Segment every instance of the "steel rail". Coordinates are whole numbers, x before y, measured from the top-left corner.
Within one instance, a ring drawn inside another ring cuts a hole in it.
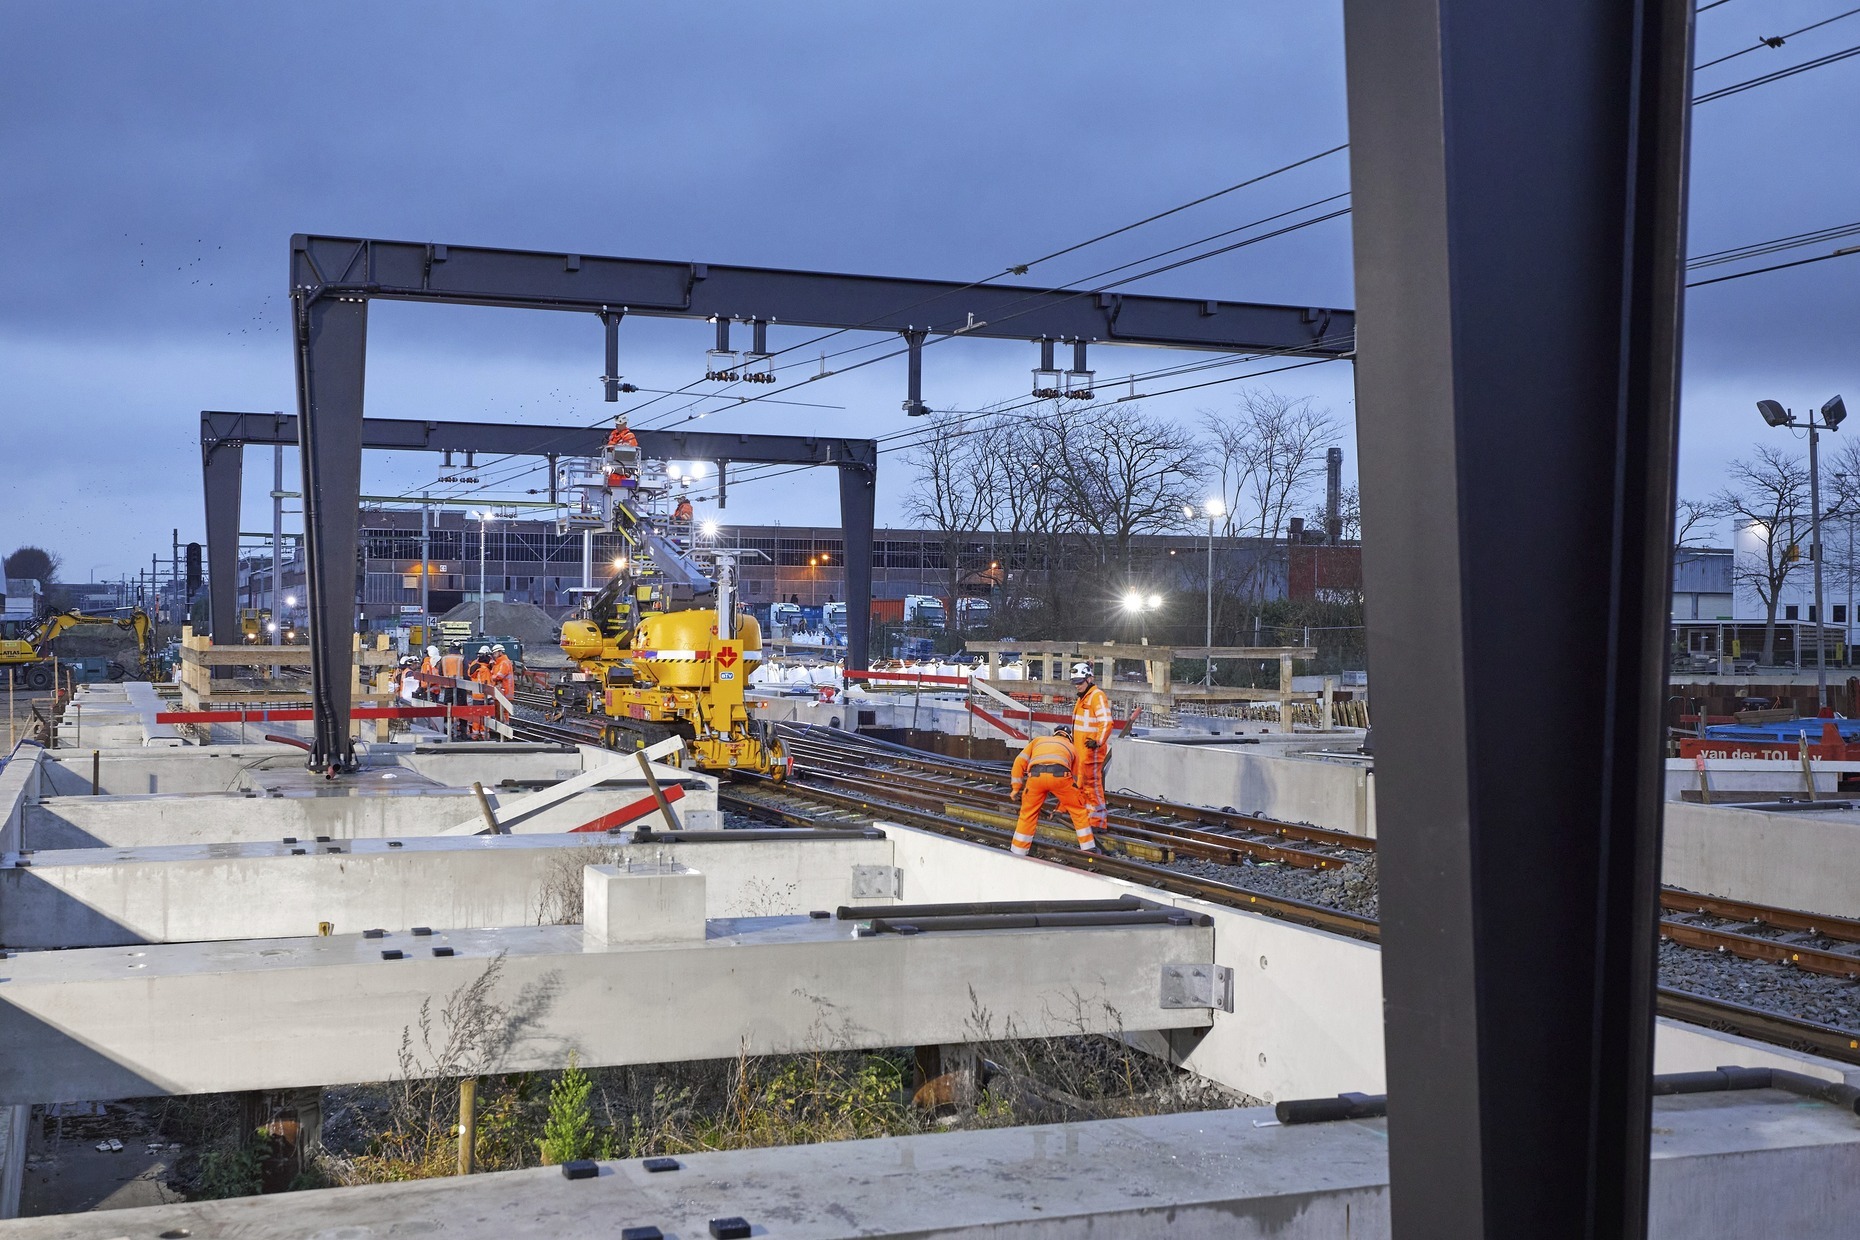
[[[1860,921],[1838,916],[1791,910],[1685,891],[1670,887],[1662,889],[1661,907],[1674,912],[1701,914],[1739,923],[1769,926],[1777,929],[1811,934],[1836,941],[1860,943]]]
[[[1036,839],[1034,846],[1045,859],[1076,868],[1121,877],[1152,888],[1188,895],[1230,908],[1262,914],[1311,928],[1378,943],[1380,924],[1374,919],[1285,897],[1260,893],[1129,858],[1081,853],[1072,848],[1050,846]],[[850,793],[790,781],[772,795],[773,780],[760,779],[722,785],[718,798],[741,812],[798,823],[811,820],[803,807],[824,802],[839,812],[860,812],[995,847],[1005,847],[1013,838],[1009,830],[951,818],[926,805],[916,794],[887,792],[887,797]],[[1659,1015],[1852,1064],[1860,1064],[1860,1034],[1683,990],[1661,987],[1656,994]],[[1673,923],[1661,922],[1662,934]],[[1848,958],[1858,971],[1860,961]],[[1755,938],[1750,942],[1777,945]]]
[[[1181,854],[1237,866],[1248,857],[1309,869],[1339,868],[1346,861],[1338,857],[1234,836],[1224,836],[1171,825],[1133,821],[1119,814],[1107,817],[1113,836],[1164,845]],[[942,782],[886,771],[885,782],[1000,812],[1001,791],[995,788],[979,789],[964,783]],[[841,781],[870,782],[874,769],[835,759],[810,758],[804,761],[797,755],[796,770]],[[1060,819],[1052,812],[1043,813],[1042,820],[1058,827]]]
[[[1106,817],[1116,832],[1152,842],[1169,844],[1186,854],[1230,864],[1239,864],[1243,855],[1303,868],[1330,869],[1347,863],[1346,859],[1305,849],[1248,838],[1245,834],[1225,834],[1167,822],[1159,822],[1125,813],[1112,813]],[[791,739],[785,742],[799,770],[815,771],[832,767],[842,779],[849,773],[869,780],[873,768],[840,756],[824,754],[822,748],[801,740]],[[994,807],[1006,793],[1007,779],[991,780],[989,789],[975,788],[979,773],[944,768],[935,787],[960,790]],[[1325,845],[1364,852],[1362,838],[1338,832],[1326,832]],[[929,782],[888,771],[887,780],[921,788]],[[932,764],[904,761],[896,764],[928,772],[936,771]],[[1261,835],[1249,826],[1238,830]]]

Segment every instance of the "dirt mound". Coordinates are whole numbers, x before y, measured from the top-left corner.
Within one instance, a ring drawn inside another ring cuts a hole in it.
[[[523,644],[526,650],[547,651],[555,649],[560,623],[547,612],[536,605],[487,600],[484,605],[484,632],[488,636],[514,637]],[[439,618],[442,622],[464,622],[477,629],[480,605],[474,600],[454,608]]]

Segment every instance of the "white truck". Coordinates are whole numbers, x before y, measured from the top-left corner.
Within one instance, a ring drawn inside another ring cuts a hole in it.
[[[942,600],[934,596],[918,595],[907,595],[904,602],[904,621],[905,625],[941,629],[946,627],[947,619],[946,609]]]

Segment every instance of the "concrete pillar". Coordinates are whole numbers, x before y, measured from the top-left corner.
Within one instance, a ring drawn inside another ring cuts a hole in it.
[[[583,925],[585,946],[596,948],[703,938],[705,933],[705,880],[701,872],[675,863],[593,865],[584,867]]]
[[[1291,695],[1293,682],[1293,658],[1288,655],[1280,655],[1280,680],[1279,725],[1282,732],[1293,732]]]
[[[1334,698],[1336,683],[1336,677],[1324,677],[1321,700],[1320,725],[1325,732],[1334,728]]]

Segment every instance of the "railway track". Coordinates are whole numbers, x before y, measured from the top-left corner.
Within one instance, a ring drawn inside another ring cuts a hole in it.
[[[1205,809],[1115,793],[1108,798],[1113,849],[1141,843],[1158,846],[1163,855],[1144,859],[1168,861],[1182,856],[1239,866],[1242,858],[1306,868],[1332,868],[1375,852],[1375,840],[1308,825],[1283,823],[1236,811]],[[1806,913],[1662,888],[1662,936],[1683,946],[1754,960],[1788,964],[1821,975],[1860,980],[1860,921]],[[880,770],[886,785],[945,792],[950,800],[971,807],[992,804],[998,816],[1009,799],[1009,774],[995,766],[909,753],[859,735],[796,729],[786,742],[802,774],[841,784],[869,783]],[[1070,835],[1063,822],[1045,819],[1064,838]]]
[[[1004,848],[1014,834],[1008,772],[999,765],[941,757],[847,732],[792,725],[783,728],[783,743],[792,762],[789,780],[743,775],[719,789],[720,805],[740,814],[789,826],[849,825],[882,818]],[[1235,810],[1194,807],[1124,794],[1108,796],[1110,829],[1099,838],[1104,852],[1084,855],[1071,846],[1071,825],[1050,814],[1042,817],[1042,838],[1065,842],[1042,850],[1044,858],[1369,942],[1380,938],[1376,919],[1329,906],[1253,890],[1170,867],[1181,858],[1239,867],[1247,862],[1311,870],[1335,869],[1375,854],[1375,840],[1308,825],[1282,822]],[[1811,974],[1860,979],[1860,921],[1797,912],[1665,888],[1661,891],[1661,936],[1684,947],[1793,966]],[[1664,986],[1657,997],[1660,1015],[1860,1065],[1860,1033]],[[547,691],[518,687],[511,727],[521,739],[577,744],[601,744],[601,722],[571,710],[563,712]]]
[[[1006,772],[995,766],[909,751],[854,734],[791,727],[783,737],[794,766],[791,780],[747,779],[724,785],[719,802],[738,813],[788,825],[845,825],[882,818],[1004,848],[1013,838]],[[1084,854],[1069,845],[1041,850],[1046,859],[1372,942],[1380,938],[1376,919],[1334,908],[1262,892],[1169,868],[1178,856],[1240,864],[1238,859],[1308,868],[1333,867],[1374,854],[1374,841],[1320,828],[1282,823],[1230,810],[1206,810],[1127,796],[1113,796],[1107,855]],[[1860,921],[1796,912],[1663,888],[1661,934],[1679,945],[1793,966],[1828,976],[1860,978]],[[1672,988],[1660,988],[1657,1008],[1661,1015],[1860,1065],[1860,1033]],[[1070,826],[1047,818],[1042,825],[1056,838],[1070,840]]]

